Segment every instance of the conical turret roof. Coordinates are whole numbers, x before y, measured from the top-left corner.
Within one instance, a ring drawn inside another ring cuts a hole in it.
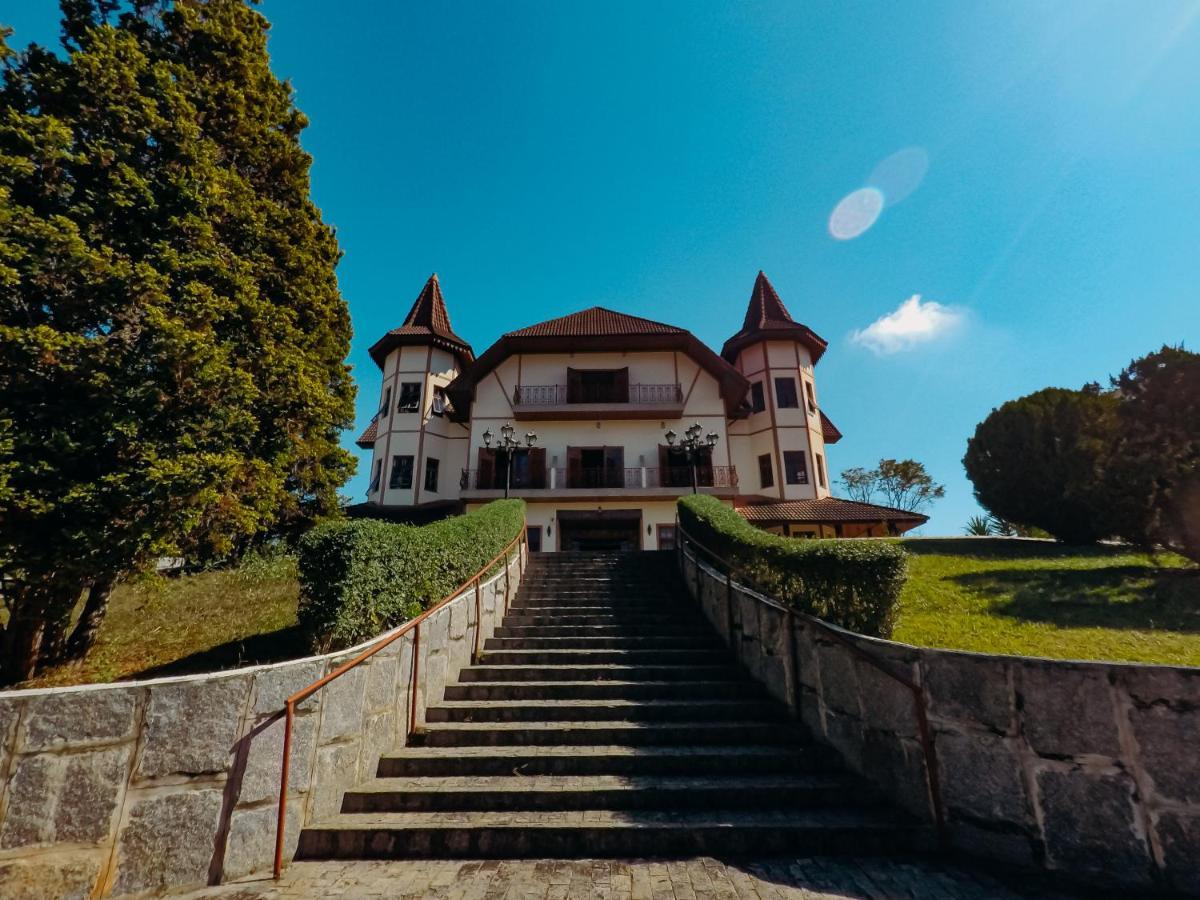
[[[765,340],[795,340],[804,344],[809,351],[813,363],[816,363],[827,347],[827,342],[806,326],[795,321],[790,314],[764,272],[760,269],[751,294],[742,329],[727,341],[722,350],[722,356],[731,363],[736,361],[738,353],[747,346]]]

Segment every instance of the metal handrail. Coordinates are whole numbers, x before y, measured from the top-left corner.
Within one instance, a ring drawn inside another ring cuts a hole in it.
[[[936,752],[930,728],[924,695],[920,685],[910,679],[898,674],[847,636],[842,629],[811,615],[800,612],[773,598],[758,593],[757,600],[785,612],[793,619],[800,616],[829,636],[849,649],[855,656],[904,687],[911,692],[920,743],[925,762],[926,779],[939,840],[946,841],[946,823],[938,773]],[[690,535],[676,517],[677,546],[681,573],[685,564],[687,543],[702,551],[725,572],[727,591],[727,614],[730,644],[733,645],[732,564],[714,551]],[[798,688],[799,682],[793,642],[793,682]],[[699,554],[693,552],[698,576],[700,561]],[[790,631],[794,643],[794,626]],[[699,581],[697,577],[697,593],[699,593]]]
[[[287,792],[290,769],[290,749],[295,707],[322,688],[348,671],[356,667],[411,631],[414,635],[412,673],[410,689],[408,734],[415,730],[416,698],[419,670],[420,624],[433,614],[463,595],[464,591],[473,585],[476,610],[475,656],[478,656],[478,639],[481,626],[480,609],[480,580],[495,564],[504,558],[506,579],[510,564],[509,553],[517,546],[519,560],[528,533],[524,522],[518,535],[476,573],[424,612],[404,624],[325,676],[289,696],[285,702],[285,724],[273,874],[276,881],[282,876],[287,804]]]

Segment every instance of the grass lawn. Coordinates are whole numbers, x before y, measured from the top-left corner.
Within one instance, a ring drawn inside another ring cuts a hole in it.
[[[1200,568],[1172,555],[1153,557],[1117,547],[1065,547],[1051,542],[998,539],[913,539],[899,542],[910,555],[910,578],[903,591],[894,639],[913,644],[985,652],[1075,659],[1114,660],[1200,666]]]
[[[239,568],[165,578],[155,576],[135,580],[115,588],[95,646],[80,666],[63,666],[46,671],[20,687],[42,687],[205,672],[307,655],[308,648],[295,625],[299,587],[293,557],[263,558],[252,556]]]

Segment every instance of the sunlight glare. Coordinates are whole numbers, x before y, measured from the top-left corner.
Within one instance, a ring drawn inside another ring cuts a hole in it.
[[[828,226],[830,234],[837,240],[848,240],[856,238],[869,229],[879,217],[884,205],[884,195],[875,187],[864,187],[850,193],[839,202],[831,214]]]

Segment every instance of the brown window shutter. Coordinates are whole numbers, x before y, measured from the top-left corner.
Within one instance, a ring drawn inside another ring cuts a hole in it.
[[[567,403],[577,403],[582,402],[582,378],[579,370],[568,367],[567,372],[568,379],[567,390]]]
[[[496,469],[495,462],[495,450],[481,447],[478,452],[478,465],[476,487],[488,489],[494,485]]]
[[[623,447],[613,447],[605,446],[604,451],[604,465],[605,469],[604,478],[605,485],[609,487],[624,487],[624,468]]]
[[[628,403],[630,399],[629,384],[629,371],[628,366],[615,371],[614,376],[615,387],[614,389],[615,395],[613,401],[620,403]]]
[[[582,486],[583,477],[581,448],[567,447],[567,462],[568,466],[567,479],[567,487]]]
[[[531,448],[529,452],[530,476],[530,487],[538,489],[542,489],[546,487],[546,452],[545,448]]]

